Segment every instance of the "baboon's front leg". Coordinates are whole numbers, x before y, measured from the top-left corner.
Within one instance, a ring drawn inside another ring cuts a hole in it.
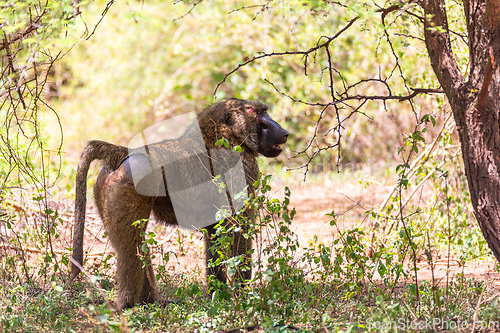
[[[149,250],[143,251],[144,238],[141,234],[146,228],[146,220],[140,221],[138,225],[133,225],[133,221],[129,219],[127,223],[122,223],[121,231],[117,237],[110,237],[112,244],[116,251],[117,255],[117,274],[118,306],[121,308],[127,308],[139,303],[151,303],[159,300],[159,296],[156,288],[156,282],[150,258]]]
[[[205,247],[206,269],[206,276],[214,276],[220,281],[224,283],[226,282],[226,273],[224,269],[223,265],[213,266],[219,257],[219,255],[217,251],[212,252],[210,248],[212,247],[216,240],[215,235],[215,226],[209,226],[205,229],[207,230],[207,234],[205,237]]]
[[[234,277],[234,281],[243,283],[247,280],[250,280],[252,275],[251,268],[251,256],[250,251],[252,244],[251,239],[245,234],[248,228],[245,226],[240,229],[240,231],[233,233],[233,244],[229,254],[232,257],[242,255],[242,262],[239,266],[240,269]],[[227,268],[223,265],[214,266],[214,264],[220,256],[217,251],[213,252],[210,249],[217,240],[215,226],[210,226],[206,228],[207,232],[207,236],[205,238],[205,246],[207,270],[206,272],[207,276],[212,275],[216,277],[220,282],[227,283]],[[243,271],[243,266],[246,266]]]
[[[239,232],[234,233],[234,240],[232,252],[232,256],[242,255],[242,262],[239,267],[240,268],[236,274],[235,280],[242,283],[246,281],[251,279],[252,274],[251,265],[251,255],[250,251],[252,248],[252,242],[251,238],[246,235],[248,229],[245,225]]]

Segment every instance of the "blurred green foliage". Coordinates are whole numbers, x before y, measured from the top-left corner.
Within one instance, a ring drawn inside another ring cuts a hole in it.
[[[350,8],[331,5],[326,2],[280,1],[265,7],[249,1],[205,1],[193,7],[193,2],[135,1],[113,4],[89,39],[85,39],[100,20],[107,1],[93,1],[77,19],[83,38],[54,69],[55,95],[54,106],[59,112],[65,133],[66,151],[75,157],[87,140],[98,138],[124,144],[141,129],[171,116],[201,108],[213,102],[215,87],[237,66],[262,53],[309,50],[335,33],[356,16],[363,15],[354,25],[329,45],[335,68],[333,88],[339,96],[345,87],[368,77],[382,78],[391,83],[391,93],[404,95],[409,92],[395,66],[399,65],[404,73],[410,73],[407,84],[413,87],[436,87],[424,50],[424,42],[403,35],[416,32],[414,18],[403,13],[402,24],[390,27],[402,33],[391,41],[394,51],[405,60],[397,65],[380,21],[369,15],[371,8],[359,4]],[[292,133],[285,152],[278,160],[292,168],[301,166],[309,159],[305,156],[287,161],[307,145],[316,130],[316,123],[321,117],[312,149],[335,143],[338,139],[338,132],[329,130],[338,122],[335,110],[331,107],[321,116],[321,108],[297,103],[284,95],[300,100],[326,103],[330,98],[326,52],[319,50],[306,59],[301,55],[273,56],[250,63],[228,77],[217,91],[216,98],[235,97],[260,100],[272,106],[271,115]],[[401,146],[404,132],[412,130],[420,116],[427,113],[440,114],[439,104],[433,97],[417,97],[412,107],[409,103],[372,101],[366,103],[360,113],[345,121],[341,140],[342,162],[349,163],[388,161],[397,156],[394,147]],[[335,170],[339,149],[325,151],[312,163],[312,173]],[[366,82],[351,90],[349,94],[386,95],[390,92],[382,83]],[[350,102],[340,106],[341,119],[362,102]]]

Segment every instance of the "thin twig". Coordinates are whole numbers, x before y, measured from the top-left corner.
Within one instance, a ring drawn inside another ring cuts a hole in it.
[[[91,33],[86,39],[87,40],[89,40],[94,34],[97,28],[100,24],[106,15],[113,4],[114,2],[114,0],[110,0],[106,5],[106,6],[102,14],[101,13],[101,17],[97,23],[94,27],[93,31]]]

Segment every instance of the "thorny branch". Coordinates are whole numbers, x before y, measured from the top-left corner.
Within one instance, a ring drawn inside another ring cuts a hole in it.
[[[244,62],[240,64],[235,68],[225,75],[221,82],[218,83],[214,92],[214,99],[216,99],[217,92],[219,88],[227,79],[230,76],[236,72],[243,67],[247,65],[263,58],[264,58],[293,55],[302,55],[304,58],[304,68],[307,76],[307,63],[309,55],[314,53],[319,50],[323,48],[328,48],[330,43],[351,27],[358,18],[357,17],[350,20],[347,25],[336,34],[333,36],[326,39],[328,40],[305,51],[289,51],[281,52],[263,53],[259,55],[255,56]]]
[[[316,45],[306,50],[301,50],[277,52],[262,52],[241,63],[225,74],[224,78],[218,83],[214,91],[214,99],[216,99],[218,90],[226,81],[232,75],[244,67],[265,58],[284,57],[300,55],[303,61],[304,75],[307,76],[310,63],[315,63],[318,53],[324,52],[326,59],[326,67],[321,71],[326,73],[328,84],[328,96],[326,100],[312,101],[299,98],[280,90],[274,83],[266,79],[264,80],[279,93],[292,101],[318,109],[318,117],[315,121],[314,129],[312,136],[303,149],[297,152],[292,158],[302,155],[306,155],[306,162],[302,166],[293,169],[303,169],[305,178],[312,162],[321,152],[337,148],[337,166],[340,161],[341,143],[342,134],[347,122],[357,114],[366,115],[360,110],[369,101],[379,101],[383,103],[386,109],[386,101],[408,102],[416,115],[413,104],[413,99],[419,95],[436,94],[445,93],[441,88],[430,88],[410,87],[399,63],[400,59],[392,44],[391,37],[388,30],[403,13],[407,14],[423,22],[422,17],[408,11],[418,2],[414,0],[407,3],[398,4],[376,10],[381,14],[381,21],[384,28],[384,37],[390,48],[396,63],[387,78],[373,78],[362,80],[349,85],[339,70],[335,68],[335,57],[331,48],[332,42],[349,30],[360,17],[355,17],[346,22],[345,26],[332,36],[323,36],[318,39]],[[334,141],[329,143],[316,144],[320,129],[320,125],[327,114],[331,114],[335,121],[323,135],[334,135]],[[396,71],[408,93],[401,95],[392,93],[389,82]],[[371,95],[358,93],[356,89],[362,85],[374,85],[374,84],[383,86],[387,93]],[[343,91],[335,91],[335,79],[339,77],[343,85]],[[395,11],[396,19],[387,26],[386,17]]]
[[[0,23],[0,59],[2,68],[0,74],[0,107],[2,119],[2,130],[0,134],[0,155],[9,165],[5,167],[9,176],[16,168],[23,177],[34,182],[36,186],[46,188],[50,186],[43,176],[39,180],[30,163],[32,159],[33,149],[38,149],[42,157],[40,162],[43,168],[43,155],[50,152],[42,144],[38,117],[39,109],[53,113],[59,125],[61,136],[63,136],[60,120],[56,112],[46,100],[51,97],[45,94],[50,83],[50,73],[54,63],[61,59],[66,53],[60,52],[54,56],[39,43],[31,44],[25,43],[25,39],[36,35],[38,40],[44,41],[48,32],[57,33],[57,29],[63,30],[70,21],[81,14],[78,0],[72,2],[73,14],[67,17],[67,11],[62,9],[63,4],[58,7],[50,7],[47,2],[35,2],[27,7],[26,15],[11,15],[12,21],[7,20]],[[115,0],[109,0],[103,12],[99,21],[88,38],[92,36]],[[16,6],[8,4],[0,8],[5,11],[16,11]],[[61,161],[62,138],[55,152]],[[0,184],[0,195],[6,185],[9,177],[5,177]],[[21,141],[25,141],[27,147],[22,155],[19,145]],[[15,31],[14,26],[23,26]]]
[[[195,2],[189,10],[188,12],[179,17],[173,20],[175,21],[179,20],[190,14],[199,4],[203,2],[203,0],[199,0]],[[174,4],[177,4],[183,1],[177,0],[179,1],[175,1]]]
[[[23,177],[34,186],[45,190],[50,187],[45,176],[46,155],[54,153],[49,151],[42,140],[39,121],[39,111],[48,111],[53,113],[59,125],[61,136],[63,136],[62,129],[58,115],[46,100],[47,87],[50,82],[50,72],[54,63],[60,59],[64,54],[60,52],[54,56],[48,49],[44,49],[43,42],[31,43],[25,43],[26,39],[33,36],[40,41],[46,41],[47,30],[57,34],[57,28],[65,29],[66,25],[62,23],[58,27],[52,25],[54,21],[63,21],[68,22],[80,14],[75,8],[73,16],[67,17],[65,11],[58,7],[49,7],[47,3],[41,2],[29,5],[25,15],[12,15],[11,21],[6,20],[0,24],[0,59],[2,68],[0,74],[0,104],[2,129],[0,133],[0,157],[7,163],[3,166],[6,171],[6,175],[0,183],[0,195],[8,184],[9,178],[18,169],[17,177]],[[36,173],[33,167],[33,157],[36,153],[36,163],[40,164],[42,170],[41,175]],[[62,139],[55,152],[61,164]],[[15,11],[16,7],[12,4],[1,8],[5,11]],[[77,8],[79,3],[75,0],[72,5]],[[19,29],[11,29],[16,26],[24,27]]]
[[[30,186],[29,190],[39,196],[38,205],[41,211],[48,209],[49,200],[48,191],[53,185],[48,177],[49,158],[53,163],[54,153],[59,160],[58,164],[62,163],[63,130],[57,112],[50,106],[48,88],[51,78],[50,73],[53,65],[65,54],[61,51],[54,55],[52,45],[45,47],[52,36],[58,36],[66,29],[69,22],[80,14],[78,0],[73,0],[73,14],[68,16],[68,8],[64,2],[55,7],[47,1],[31,2],[21,12],[16,2],[0,5],[0,9],[7,19],[0,23],[0,60],[1,64],[0,85],[0,151],[1,168],[4,176],[0,181],[0,202],[5,196],[5,189],[14,187],[21,180]],[[52,112],[59,127],[61,139],[54,151],[48,148],[41,131],[39,112]],[[52,237],[49,228],[39,228],[35,225],[35,230],[43,230],[47,232],[47,242],[42,243],[47,253],[55,257],[55,252],[52,245]],[[52,217],[43,214],[44,225],[50,225]],[[7,238],[0,237],[0,243],[8,242]],[[26,280],[30,278],[25,268]],[[51,180],[56,181],[58,175]]]
[[[108,12],[111,7],[114,3],[114,0],[110,0],[106,5],[106,6],[101,15],[101,17],[94,27],[93,31],[90,34],[86,39],[88,40],[89,39],[93,36],[97,28],[100,24]]]

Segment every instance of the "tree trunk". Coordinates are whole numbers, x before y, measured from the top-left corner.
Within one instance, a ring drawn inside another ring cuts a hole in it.
[[[498,64],[500,63],[500,0],[463,0],[468,33],[469,61],[469,73],[466,78],[460,71],[452,52],[445,9],[443,0],[424,0],[421,4],[426,15],[425,22],[425,41],[433,69],[451,105],[459,134],[462,150],[462,154],[472,203],[477,220],[484,236],[496,258],[500,263],[500,72]]]

